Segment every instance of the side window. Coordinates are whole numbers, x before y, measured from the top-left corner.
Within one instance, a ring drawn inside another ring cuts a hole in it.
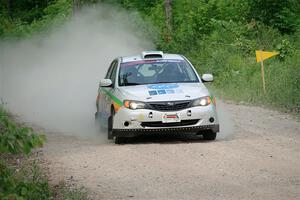
[[[183,71],[183,75],[184,73],[185,78],[190,79],[192,81],[197,81],[197,78],[193,70],[190,66],[186,65],[180,65],[181,71]]]
[[[115,61],[113,61],[110,65],[110,66],[105,77],[105,79],[109,79],[111,76],[113,69],[113,68]]]
[[[115,84],[116,76],[117,69],[118,65],[118,61],[116,59],[113,64],[113,68],[110,78],[112,80],[113,84]]]

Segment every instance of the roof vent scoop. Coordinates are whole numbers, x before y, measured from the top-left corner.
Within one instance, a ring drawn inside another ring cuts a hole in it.
[[[143,52],[142,53],[142,57],[143,59],[147,59],[151,58],[149,59],[156,58],[163,58],[163,52],[161,51],[145,51]]]

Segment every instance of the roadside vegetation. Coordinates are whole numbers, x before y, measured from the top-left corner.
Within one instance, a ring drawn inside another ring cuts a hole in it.
[[[137,9],[145,19],[151,21],[159,30],[160,35],[156,41],[157,48],[166,51],[184,54],[189,58],[200,73],[212,73],[215,77],[214,88],[218,95],[229,100],[241,101],[291,111],[299,114],[300,108],[300,2],[296,0],[283,1],[279,0],[201,0],[193,1],[187,0],[173,1],[169,0],[143,1],[136,0],[128,1],[123,0],[121,5],[128,9]],[[265,73],[267,93],[263,94],[260,71],[260,64],[256,63],[255,50],[275,51],[280,52],[279,56],[265,61]]]
[[[48,182],[48,178],[46,175],[46,171],[41,167],[39,159],[40,159],[35,149],[41,147],[45,141],[45,136],[41,134],[38,134],[31,128],[16,124],[4,109],[0,105],[0,200],[25,200],[29,199],[33,200],[54,199],[88,199],[84,189],[72,188],[62,182],[56,186],[51,186]]]

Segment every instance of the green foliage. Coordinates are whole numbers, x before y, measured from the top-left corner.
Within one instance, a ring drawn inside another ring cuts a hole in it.
[[[17,176],[16,170],[10,167],[8,167],[4,160],[0,159],[0,199],[34,199],[48,199],[50,195],[49,187],[47,181],[41,179],[37,174],[36,165],[30,166],[31,171],[25,176]],[[29,154],[33,148],[40,147],[42,146],[45,140],[45,136],[36,134],[31,128],[19,126],[9,118],[9,117],[0,105],[0,155],[3,155],[4,153],[19,154]]]
[[[150,9],[156,5],[160,2],[162,1],[160,0],[143,1],[139,0],[107,0],[104,2],[108,3],[119,4],[125,8],[128,9],[136,9],[144,13],[151,14]]]
[[[252,1],[238,0],[199,0],[193,1],[187,0],[173,1],[172,8],[172,33],[167,33],[164,5],[164,1],[160,0],[156,5],[147,7],[150,12],[143,12],[144,18],[153,22],[160,30],[160,37],[156,42],[157,48],[165,51],[181,53],[187,56],[192,62],[200,73],[210,72],[214,74],[215,78],[214,86],[218,93],[225,98],[233,100],[249,102],[283,108],[297,112],[300,110],[300,100],[299,75],[300,71],[299,52],[300,41],[299,36],[299,2],[291,0],[287,1],[256,0]],[[279,56],[266,61],[266,73],[267,95],[263,95],[260,76],[260,66],[255,59],[255,50],[260,49],[270,51],[275,50],[280,52]],[[282,35],[286,33],[290,35]]]
[[[45,140],[45,136],[43,135],[39,135],[34,132],[32,128],[26,127],[22,127],[18,126],[15,122],[11,121],[7,115],[7,114],[0,106],[0,153],[10,153],[17,154],[22,153],[29,154],[33,148],[40,147],[42,146]]]
[[[281,44],[280,42],[277,46],[276,44],[276,50],[281,53],[279,55],[281,60],[283,60],[289,55],[293,55],[295,51],[295,48],[288,39],[282,39]]]
[[[30,159],[26,159],[21,161],[20,166],[10,166],[2,161],[0,161],[0,199],[3,200],[46,200],[50,199],[65,200],[89,200],[87,192],[84,188],[79,188],[71,187],[62,182],[57,185],[53,187],[50,186],[47,179],[44,175],[43,169],[41,169],[36,161]]]
[[[45,6],[38,6],[40,5],[33,0],[28,2],[31,2],[33,4],[24,4],[28,6],[23,7],[21,3],[19,6],[19,9],[22,9],[22,12],[16,12],[13,19],[11,19],[6,15],[0,15],[0,37],[5,38],[18,38],[29,37],[34,34],[46,31],[51,27],[60,25],[64,23],[68,19],[71,14],[72,10],[72,2],[68,0],[62,0],[36,1],[43,4]],[[30,5],[34,5],[34,8],[30,9]],[[38,9],[38,12],[35,10]],[[28,3],[27,1],[23,1]]]
[[[45,8],[54,0],[5,0],[1,0],[2,6],[0,6],[1,10],[8,16],[12,19],[19,18],[23,20],[21,21],[25,21],[29,23],[40,18],[45,14],[43,10]],[[10,2],[10,11],[8,8],[8,2]]]
[[[48,182],[44,179],[37,175],[36,164],[34,166],[30,166],[30,173],[24,174],[24,169],[21,169],[21,172],[18,173],[13,169],[9,167],[4,163],[0,161],[0,199],[7,200],[24,200],[28,199],[37,200],[49,199],[51,196],[51,191],[49,187]]]
[[[0,200],[24,200],[31,199],[29,200],[63,199],[75,199],[81,200],[88,199],[87,194],[83,189],[71,188],[65,185],[60,185],[58,189],[50,186],[47,179],[43,176],[43,172],[33,158],[33,160],[26,156],[22,158],[19,164],[13,164],[6,159],[4,155],[19,154],[17,155],[23,154],[28,155],[31,151],[34,148],[42,146],[45,140],[45,136],[36,134],[31,128],[20,126],[13,122],[0,105]]]
[[[300,2],[297,0],[284,0],[286,1],[278,0],[253,0],[249,2],[250,10],[248,18],[255,19],[260,21],[267,25],[272,26],[278,29],[283,33],[292,33],[296,31],[299,22]]]

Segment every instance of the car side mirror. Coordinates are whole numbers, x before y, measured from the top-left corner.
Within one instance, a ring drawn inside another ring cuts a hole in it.
[[[113,83],[112,82],[110,79],[104,79],[100,80],[100,87],[108,87],[112,86]]]
[[[203,74],[201,79],[202,79],[203,82],[212,82],[213,80],[213,75],[211,74]]]

